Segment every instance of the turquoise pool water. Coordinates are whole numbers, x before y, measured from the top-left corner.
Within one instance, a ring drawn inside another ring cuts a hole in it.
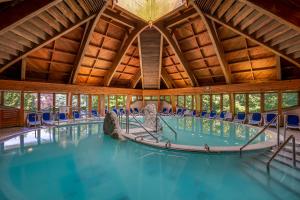
[[[279,165],[280,170],[271,169],[271,174],[267,175],[264,164],[255,161],[257,154],[246,154],[241,159],[238,154],[220,154],[188,153],[164,150],[153,148],[129,141],[116,141],[107,136],[102,134],[102,124],[91,124],[89,125],[71,126],[33,132],[10,139],[1,144],[0,163],[0,199],[51,200],[83,200],[87,199],[116,200],[181,200],[186,199],[190,200],[207,199],[211,200],[218,199],[226,200],[257,199],[262,200],[287,199],[292,200],[299,199],[299,191],[300,177],[299,171]]]
[[[242,124],[236,123],[232,123],[227,121],[213,120],[191,117],[164,117],[165,121],[175,130],[177,134],[177,139],[174,134],[162,121],[163,127],[163,139],[167,140],[167,139],[176,144],[180,144],[198,146],[204,146],[206,143],[210,146],[239,146],[243,145],[249,141],[261,128],[257,127],[250,126],[246,126]],[[256,139],[251,143],[253,144],[267,141],[271,139],[272,135],[263,133]]]

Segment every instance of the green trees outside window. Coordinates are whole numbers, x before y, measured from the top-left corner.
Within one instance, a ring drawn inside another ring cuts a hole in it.
[[[249,94],[249,112],[251,113],[256,112],[260,112],[260,108],[261,110],[260,106],[261,96],[260,94]]]
[[[55,105],[56,107],[65,106],[67,105],[67,94],[56,94],[55,97]]]
[[[191,110],[193,105],[193,97],[190,95],[186,96],[185,97],[185,106],[186,108]]]
[[[246,94],[235,94],[235,113],[241,112],[245,112],[246,104]]]
[[[78,95],[72,95],[72,107],[76,108],[76,107],[80,106],[78,104]]]
[[[6,91],[4,93],[4,106],[7,106],[16,108],[20,108],[21,97],[21,93],[20,92],[16,92]]]
[[[145,95],[144,100],[149,101],[147,100],[151,100],[151,96],[146,96]]]
[[[132,103],[136,101],[137,100],[137,96],[133,96],[131,97],[132,99]]]
[[[216,95],[212,95],[212,110],[216,111],[218,114],[220,111],[220,107],[221,95],[214,94]]]
[[[182,107],[184,107],[184,96],[178,96],[177,99],[177,106]]]
[[[264,102],[264,110],[266,111],[277,110],[278,108],[278,94],[276,93],[265,93],[264,96],[265,101]]]
[[[298,105],[298,93],[296,92],[285,92],[287,93],[282,93],[282,108],[286,108],[296,106]]]
[[[111,110],[116,107],[116,96],[114,95],[110,96],[109,97],[109,106],[110,110]]]
[[[92,98],[92,109],[94,110],[98,110],[99,101],[99,97],[95,95],[93,95]]]
[[[230,98],[229,94],[223,94],[223,106],[222,110],[224,111],[228,111],[229,113],[230,109]]]
[[[117,96],[117,108],[125,108],[126,106],[126,101],[127,97],[125,96]]]
[[[37,109],[38,96],[37,93],[24,93],[24,110],[27,111],[36,111]]]
[[[44,93],[40,94],[40,106],[41,110],[48,110],[48,111],[52,110],[53,106],[53,94],[49,94]]]
[[[211,110],[210,105],[210,95],[202,95],[202,110],[210,111]]]

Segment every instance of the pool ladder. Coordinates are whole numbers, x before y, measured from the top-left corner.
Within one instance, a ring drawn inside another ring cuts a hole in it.
[[[245,147],[246,147],[252,142],[259,136],[269,127],[270,127],[271,124],[275,122],[276,119],[277,121],[276,127],[277,129],[277,145],[279,146],[280,141],[279,140],[280,132],[279,128],[280,124],[280,115],[278,115],[275,117],[267,124],[253,137],[244,145],[240,148],[240,156],[242,156],[242,152]]]

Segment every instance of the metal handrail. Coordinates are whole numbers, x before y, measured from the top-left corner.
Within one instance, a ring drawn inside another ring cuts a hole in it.
[[[161,114],[157,114],[157,115],[167,126],[175,135],[175,139],[177,140],[177,135],[178,135],[176,131],[159,115]]]
[[[133,118],[145,131],[155,139],[158,144],[159,141],[157,137],[156,137],[145,128],[135,117],[134,114],[131,114]],[[145,137],[143,136],[137,136],[135,139],[135,140],[140,137]]]
[[[278,139],[279,137],[279,116],[281,115],[278,115],[275,117],[267,124],[253,137],[244,145],[240,148],[240,157],[242,154],[242,150],[247,146],[253,141],[267,129],[277,118],[277,123]]]
[[[293,166],[296,167],[296,156],[295,143],[295,139],[294,135],[290,135],[279,147],[269,160],[267,163],[267,167],[266,165],[268,172],[269,170],[271,161],[274,159],[283,148],[287,143],[288,145],[288,143],[292,138],[293,148],[293,156],[292,160],[293,162]]]

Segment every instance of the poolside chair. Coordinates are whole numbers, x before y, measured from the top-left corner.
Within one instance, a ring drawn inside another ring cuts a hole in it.
[[[124,109],[122,108],[120,108],[119,111],[119,115],[124,115],[125,113]]]
[[[197,113],[196,110],[193,110],[192,112],[192,116],[195,117],[196,117]]]
[[[211,111],[209,115],[209,119],[214,119],[218,116],[217,115],[216,111]]]
[[[134,112],[132,108],[130,108],[130,113],[133,114]]]
[[[51,118],[51,114],[49,112],[46,112],[42,113],[42,124],[47,125],[53,125],[54,123],[54,122]]]
[[[249,119],[249,123],[248,124],[252,125],[256,125],[261,126],[262,124],[262,117],[261,113],[255,112],[256,113],[252,113]]]
[[[177,115],[182,115],[183,110],[180,108],[178,108],[176,112]]]
[[[59,117],[58,115],[59,119],[59,121],[62,122],[68,122],[68,120],[67,113],[59,113]]]
[[[91,117],[92,117],[96,118],[100,116],[99,115],[98,111],[93,109],[92,111],[91,109]]]
[[[115,108],[113,108],[113,112],[114,112],[118,115],[119,114],[117,109]]]
[[[267,113],[264,118],[264,125],[268,124],[269,123],[275,118],[277,117],[277,114],[273,113]],[[277,127],[277,118],[275,121],[270,124],[270,128],[272,126],[273,127]]]
[[[35,113],[28,113],[27,118],[27,126],[34,126],[41,125],[41,121],[39,119],[37,114]]]
[[[138,108],[134,108],[134,114],[139,114],[140,113]]]
[[[299,129],[300,131],[300,123],[299,116],[297,115],[285,115],[285,130],[286,128],[295,129]]]
[[[225,120],[226,114],[228,112],[224,111],[221,111],[219,115],[218,119],[223,120]]]
[[[246,115],[245,112],[238,112],[233,121],[234,122],[241,123],[245,123],[246,119]]]
[[[74,121],[75,120],[80,120],[81,118],[81,113],[80,115],[79,111],[73,111],[72,113]]]
[[[164,114],[168,114],[167,111],[168,113],[167,108],[163,107],[165,108],[163,108],[161,113]]]
[[[207,111],[202,111],[200,117],[205,118],[207,114]]]

